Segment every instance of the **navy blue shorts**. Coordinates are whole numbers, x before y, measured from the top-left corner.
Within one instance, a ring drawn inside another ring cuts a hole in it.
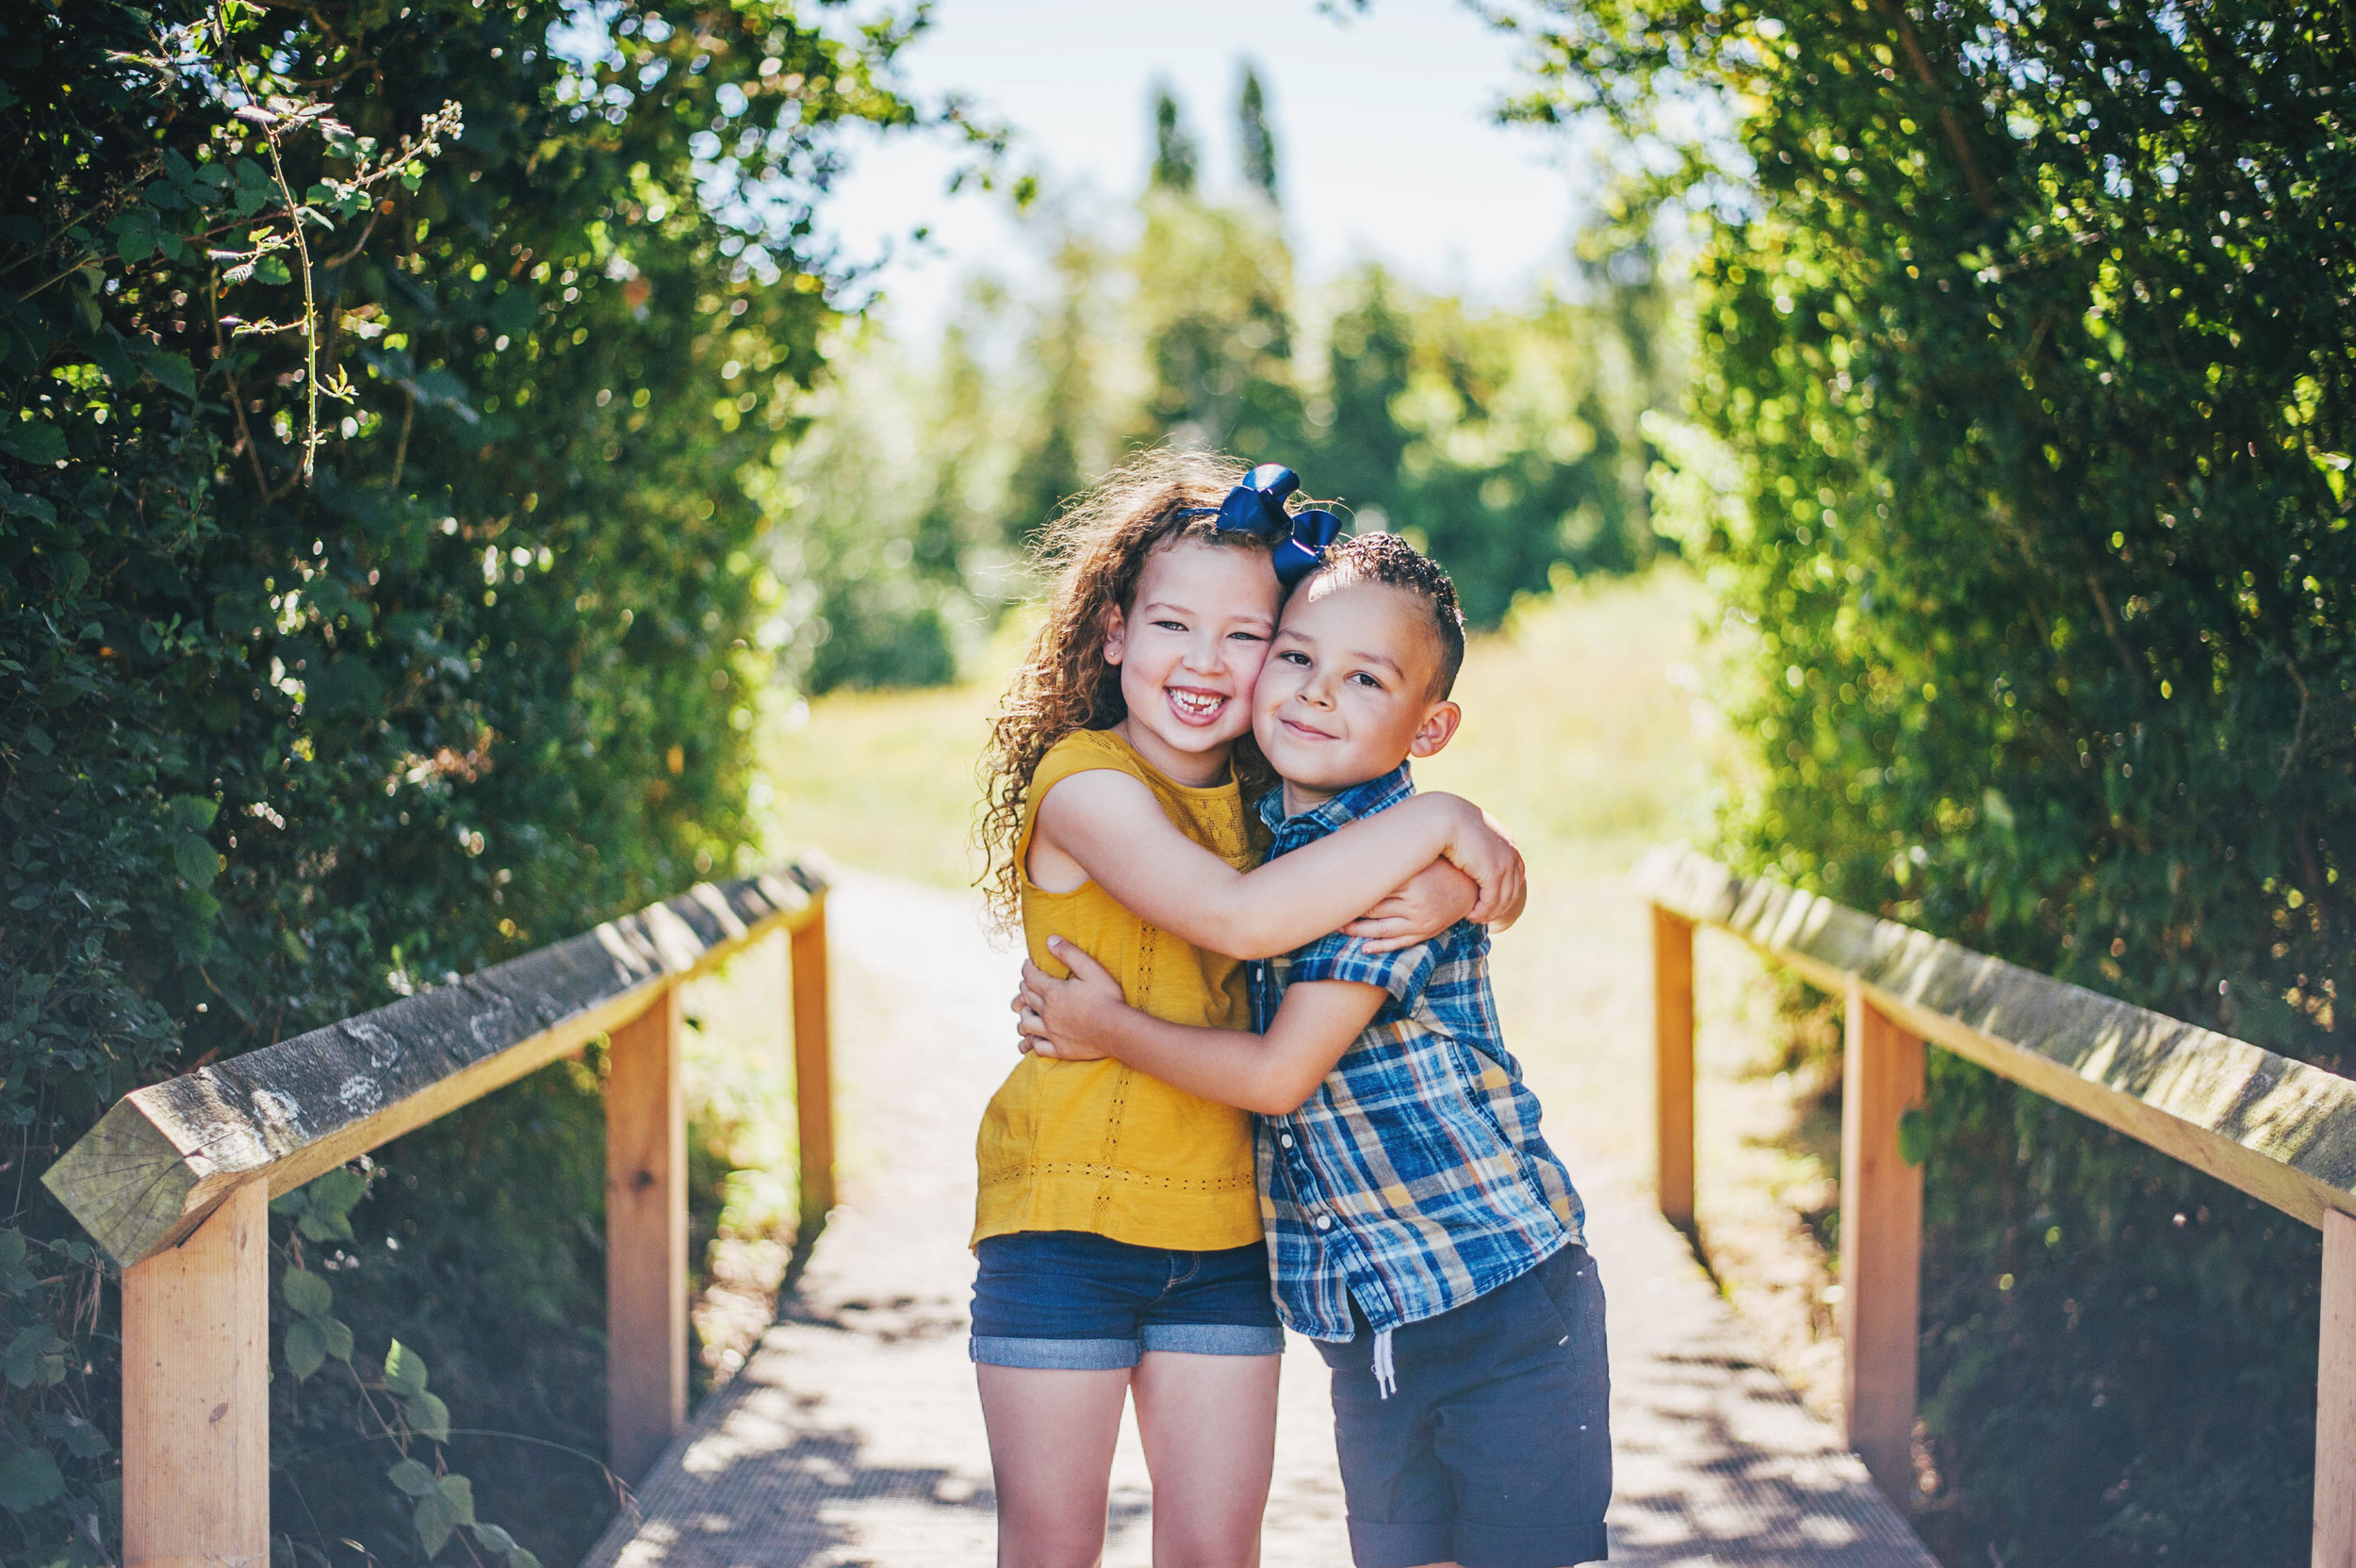
[[[1355,1340],[1317,1346],[1333,1371],[1336,1433],[1353,1558],[1359,1568],[1399,1568],[1451,1560],[1466,1568],[1562,1568],[1608,1557],[1604,1514],[1612,1487],[1604,1299],[1595,1266],[1583,1247],[1559,1250],[1538,1267],[1448,1313],[1403,1326],[1393,1333],[1394,1391],[1383,1398],[1372,1368],[1374,1337],[1362,1315]]]
[[[979,1242],[970,1354],[976,1363],[1025,1368],[1101,1370],[1132,1367],[1145,1351],[1251,1356],[1281,1354],[1284,1337],[1274,1309],[1266,1249],[1260,1244],[1212,1251],[1186,1251],[1135,1246],[1087,1232],[1018,1232]]]

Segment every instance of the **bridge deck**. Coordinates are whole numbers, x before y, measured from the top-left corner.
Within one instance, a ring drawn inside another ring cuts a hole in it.
[[[1008,1064],[1010,961],[983,943],[967,900],[854,876],[832,894],[845,1197],[784,1313],[745,1368],[707,1406],[641,1490],[638,1517],[618,1519],[583,1568],[933,1568],[990,1563],[994,1543],[988,1453],[964,1345],[973,1134],[982,1104]],[[1617,1473],[1613,1560],[1644,1564],[1774,1564],[1803,1568],[1932,1568],[1932,1560],[1832,1433],[1746,1350],[1744,1335],[1680,1238],[1651,1212],[1643,1195],[1605,1182],[1586,1186],[1611,1311]],[[1263,1538],[1268,1568],[1325,1568],[1349,1562],[1321,1362],[1298,1339],[1284,1364],[1276,1481]],[[1151,1562],[1150,1492],[1132,1429],[1117,1462],[1106,1563],[1121,1568]]]

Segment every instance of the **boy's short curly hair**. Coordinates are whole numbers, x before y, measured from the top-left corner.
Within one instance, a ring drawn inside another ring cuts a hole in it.
[[[1329,547],[1312,580],[1330,578],[1339,583],[1374,582],[1399,589],[1422,600],[1430,611],[1430,625],[1438,656],[1432,694],[1433,701],[1448,698],[1466,649],[1463,617],[1452,580],[1442,567],[1396,533],[1369,532],[1350,535]]]

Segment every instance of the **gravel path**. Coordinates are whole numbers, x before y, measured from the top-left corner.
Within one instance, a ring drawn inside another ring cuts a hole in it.
[[[973,1262],[964,1245],[973,1207],[973,1137],[984,1103],[1012,1061],[1006,1004],[1015,964],[985,941],[969,898],[852,874],[831,896],[843,1199],[785,1312],[744,1369],[704,1408],[642,1492],[639,1519],[617,1520],[583,1568],[983,1568],[994,1559],[987,1445],[963,1342]],[[1646,1564],[1790,1564],[1796,1568],[1931,1568],[1933,1563],[1828,1429],[1756,1361],[1734,1319],[1685,1245],[1637,1192],[1608,1178],[1591,1187],[1592,1240],[1610,1294],[1618,1486],[1612,1517],[1614,1561]],[[1268,1568],[1335,1568],[1349,1561],[1322,1363],[1296,1338],[1284,1368],[1276,1480],[1263,1535]],[[1132,1426],[1117,1457],[1106,1565],[1143,1568],[1151,1562],[1150,1487]]]

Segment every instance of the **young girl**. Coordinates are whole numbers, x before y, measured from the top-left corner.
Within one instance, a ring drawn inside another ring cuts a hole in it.
[[[1519,912],[1520,858],[1474,806],[1429,793],[1259,869],[1245,795],[1269,781],[1249,740],[1252,692],[1282,606],[1278,564],[1299,564],[1280,491],[1253,495],[1238,464],[1201,454],[1153,451],[1114,475],[1053,526],[1043,558],[1055,572],[1048,613],[994,727],[983,834],[991,853],[990,896],[1001,920],[1020,916],[1031,959],[1060,973],[1046,940],[1062,936],[1114,972],[1134,1006],[1176,1023],[1243,1028],[1250,1016],[1239,961],[1282,954],[1339,927],[1403,946],[1453,924]],[[973,1342],[996,1482],[1000,1563],[1007,1568],[1088,1568],[1102,1556],[1109,1472],[1124,1399],[1133,1396],[1154,1494],[1154,1560],[1161,1568],[1244,1568],[1257,1561],[1258,1527],[1271,1477],[1277,1370],[1282,1346],[1263,1249],[1249,1115],[1177,1090],[1117,1063],[1024,1058],[993,1098],[981,1127]]]

